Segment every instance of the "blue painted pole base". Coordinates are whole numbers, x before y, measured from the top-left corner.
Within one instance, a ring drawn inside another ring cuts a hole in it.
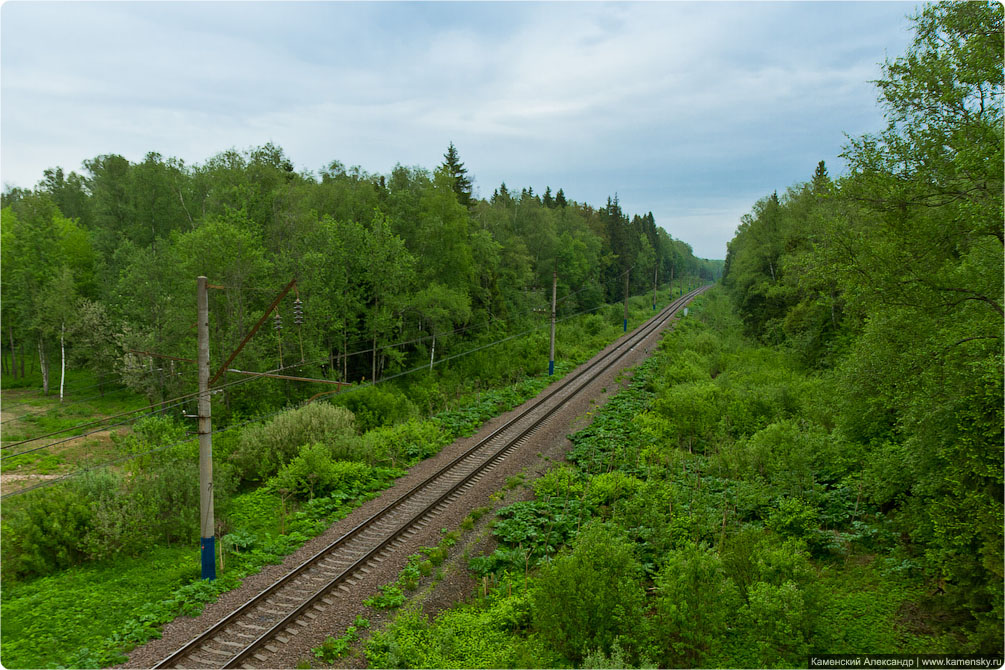
[[[549,376],[554,374],[554,360],[550,360],[549,363],[549,373],[548,371]]]
[[[201,571],[202,579],[211,580],[215,580],[216,576],[215,547],[215,537],[201,538]]]
[[[624,327],[623,325],[624,332],[627,332],[627,324],[628,320],[626,319],[624,319]]]

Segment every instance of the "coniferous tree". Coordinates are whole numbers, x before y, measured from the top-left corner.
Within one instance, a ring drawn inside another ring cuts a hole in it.
[[[812,188],[815,193],[822,193],[830,182],[830,180],[824,160],[820,160],[816,168],[812,180]]]
[[[444,162],[442,165],[452,177],[454,181],[453,188],[457,196],[458,202],[468,208],[472,203],[472,184],[470,179],[467,175],[467,170],[462,162],[460,161],[458,152],[453,142],[450,142],[447,152],[444,155]]]

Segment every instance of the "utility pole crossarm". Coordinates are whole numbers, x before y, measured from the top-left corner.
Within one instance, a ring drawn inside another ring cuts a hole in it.
[[[296,284],[296,278],[287,285],[273,301],[265,311],[263,315],[253,327],[223,365],[209,381],[209,386],[211,386],[224,374],[231,363],[236,357],[265,321],[269,315],[278,305],[281,300]]]

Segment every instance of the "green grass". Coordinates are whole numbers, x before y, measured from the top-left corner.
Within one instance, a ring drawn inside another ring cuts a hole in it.
[[[180,586],[199,575],[199,548],[166,548],[160,547],[143,557],[118,560],[113,563],[83,566],[21,584],[4,584],[2,591],[3,616],[0,620],[3,641],[2,662],[6,668],[47,668],[65,664],[76,655],[88,656],[86,650],[97,650],[108,637],[122,628],[125,622],[141,617],[150,604],[169,597]]]
[[[144,398],[130,391],[121,389],[104,396],[77,402],[71,397],[67,398],[64,404],[59,403],[58,395],[33,398],[31,404],[15,405],[4,398],[7,410],[20,418],[4,425],[3,438],[5,442],[19,441],[54,433],[53,440],[99,429],[100,425],[85,426],[77,429],[81,424],[89,424],[103,417],[112,416],[145,408],[148,404]],[[131,415],[117,419],[112,419],[111,424],[135,417]]]

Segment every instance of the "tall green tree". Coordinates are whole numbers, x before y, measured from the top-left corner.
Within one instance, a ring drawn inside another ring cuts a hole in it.
[[[472,203],[473,189],[471,181],[468,175],[467,170],[459,158],[459,154],[453,142],[450,143],[444,157],[444,161],[441,166],[452,179],[452,187],[457,197],[458,202],[465,207],[470,207]]]

